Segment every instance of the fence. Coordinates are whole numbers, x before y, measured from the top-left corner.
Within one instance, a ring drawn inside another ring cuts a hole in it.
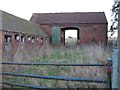
[[[1,72],[0,74],[5,75],[7,75],[19,77],[28,77],[32,78],[47,79],[57,80],[70,81],[83,82],[87,82],[102,83],[106,83],[108,84],[108,88],[111,90],[111,59],[108,59],[107,64],[103,65],[105,64],[57,64],[51,63],[53,64],[39,63],[22,63],[8,62],[3,62],[0,64],[7,65],[31,65],[46,66],[57,66],[59,68],[61,66],[88,66],[93,67],[98,66],[102,67],[107,66],[107,71],[108,69],[107,74],[107,78],[106,80],[96,79],[82,78],[72,77],[58,76],[43,76],[32,74],[20,74],[8,72]],[[11,86],[15,86],[24,87],[37,89],[44,88],[49,89],[51,88],[40,86],[32,85],[22,84],[10,83],[6,82],[2,82],[2,84],[10,85]]]
[[[119,85],[118,82],[118,77],[119,79],[118,74],[118,70],[119,72],[118,68],[119,70],[118,65],[118,49],[113,49],[112,58],[113,59],[112,62],[112,73],[113,71],[112,76],[112,88],[115,89],[116,88],[117,89]]]

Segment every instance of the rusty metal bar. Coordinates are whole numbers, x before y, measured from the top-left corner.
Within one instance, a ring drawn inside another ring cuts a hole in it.
[[[113,89],[112,88],[112,59],[110,58],[108,58],[107,63],[107,82],[109,90]]]

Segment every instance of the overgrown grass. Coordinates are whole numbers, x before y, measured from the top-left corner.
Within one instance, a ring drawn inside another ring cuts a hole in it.
[[[48,50],[52,50],[47,52],[44,52],[44,53],[43,57],[36,58],[28,61],[26,62],[51,63],[66,63],[82,64],[86,64],[91,63],[91,64],[95,63],[99,63],[106,64],[107,58],[111,56],[111,53],[105,48],[99,45],[90,45],[84,46],[80,45],[82,46],[63,46],[55,47]],[[20,66],[17,70],[18,72],[16,73],[34,74],[45,76],[51,75],[49,76],[62,76],[73,77],[98,79],[107,79],[106,68],[104,67],[89,67],[85,66],[80,67],[76,66],[68,66],[70,67],[64,66],[59,67],[55,66]],[[99,88],[106,88],[106,84],[87,83],[85,82],[79,83],[81,82],[63,81],[39,79],[28,78],[24,78],[18,77],[20,78],[12,77],[7,77],[2,79],[5,80],[7,79],[10,82],[12,82],[25,84],[32,84],[44,86],[62,88]],[[18,66],[14,66],[11,68],[15,68]],[[10,71],[13,72],[13,70]],[[49,54],[47,53],[49,52]]]

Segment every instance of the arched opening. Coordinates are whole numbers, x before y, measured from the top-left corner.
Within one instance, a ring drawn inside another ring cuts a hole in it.
[[[78,43],[79,43],[79,36],[80,36],[79,32],[79,28],[73,27],[64,27],[66,28],[62,28],[61,31],[61,43],[64,45],[74,45]]]

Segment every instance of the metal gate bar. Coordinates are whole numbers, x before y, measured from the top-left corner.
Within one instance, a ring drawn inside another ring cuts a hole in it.
[[[30,85],[26,84],[18,84],[14,83],[2,82],[2,84],[4,84],[12,86],[16,86],[29,88],[36,89],[46,89],[50,87],[39,86],[28,84]]]
[[[10,62],[3,62],[1,63],[0,64],[14,65],[41,65],[54,66],[108,66],[105,64],[64,64],[50,63],[45,64],[47,63],[24,63]]]
[[[57,76],[43,76],[31,74],[18,74],[14,73],[2,72],[4,73],[0,73],[0,74],[5,75],[9,75],[21,77],[27,77],[36,78],[49,79],[59,80],[70,81],[74,81],[85,82],[89,82],[102,83],[107,83],[107,81],[106,80],[94,79],[96,80],[85,78],[77,78],[71,77]]]

